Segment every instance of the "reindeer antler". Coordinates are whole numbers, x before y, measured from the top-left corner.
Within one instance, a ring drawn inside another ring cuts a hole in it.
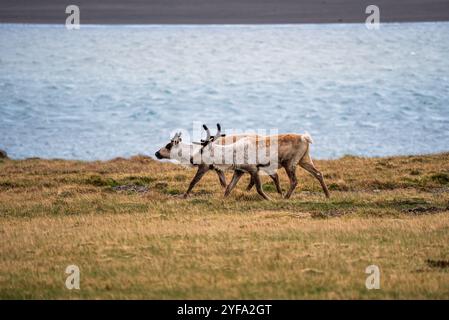
[[[175,141],[179,139],[180,139],[181,135],[182,132],[176,132],[172,139],[171,140],[171,141]]]
[[[209,128],[204,124],[203,123],[203,127],[206,132],[207,135],[205,140],[200,141],[202,142],[208,142],[211,138],[211,136]]]
[[[208,145],[209,143],[213,142],[219,138],[225,136],[225,134],[222,134],[221,131],[221,126],[218,122],[217,125],[217,133],[213,136],[211,136],[209,128],[204,124],[203,123],[203,127],[207,134],[206,139],[201,139],[201,141],[200,143],[196,142],[193,142],[193,144],[196,144],[201,145],[204,147]]]
[[[191,142],[194,144],[203,146],[203,147],[207,145],[211,139],[211,136],[209,128],[204,124],[203,123],[203,127],[207,134],[206,139],[201,139],[200,142]]]
[[[208,142],[205,144],[208,145],[206,144],[212,142],[213,142],[221,137],[223,137],[226,135],[221,133],[221,126],[218,122],[217,124],[217,131],[215,135],[214,136],[210,136],[209,134],[209,139],[205,139],[207,140],[204,142]]]
[[[215,140],[221,137],[225,137],[226,135],[227,134],[222,134],[221,131],[221,126],[218,122],[217,125],[217,132],[215,136],[214,137],[215,139],[213,140]]]
[[[209,139],[206,139],[206,141],[212,142],[216,140],[221,137],[224,137],[225,135],[226,134],[221,134],[221,126],[218,122],[217,125],[217,131],[215,135],[213,136],[209,136]]]
[[[214,139],[215,140],[221,136],[221,126],[218,122],[217,125],[217,132],[215,136],[213,137]]]

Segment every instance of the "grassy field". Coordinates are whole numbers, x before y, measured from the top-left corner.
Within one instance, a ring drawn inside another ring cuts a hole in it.
[[[229,199],[225,200],[215,172],[208,173],[187,200],[179,197],[187,187],[194,170],[140,156],[103,162],[91,162],[31,159],[18,161],[0,159],[0,298],[68,298],[72,299],[97,298],[187,298],[191,299],[242,298],[246,299],[357,298],[367,299],[394,298],[449,298],[449,153],[436,155],[383,158],[363,158],[347,156],[337,160],[316,161],[317,166],[322,170],[332,194],[330,200],[326,200],[317,181],[298,167],[299,185],[291,200],[280,199],[267,176],[263,178],[265,191],[275,200],[262,201],[255,191],[244,192],[249,177],[243,179]],[[65,286],[65,268],[72,263],[80,267],[81,273],[81,290],[68,290]],[[381,269],[381,289],[367,291],[365,268],[373,263]],[[282,171],[281,182],[284,189],[288,187],[286,175]]]

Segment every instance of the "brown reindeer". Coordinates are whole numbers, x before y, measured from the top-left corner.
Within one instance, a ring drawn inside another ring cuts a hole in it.
[[[325,194],[329,199],[330,195],[322,174],[314,165],[310,155],[310,148],[309,146],[312,142],[311,135],[307,134],[285,134],[270,136],[249,136],[241,139],[231,144],[221,144],[213,143],[214,139],[208,139],[203,143],[201,148],[197,150],[192,158],[196,157],[196,163],[211,165],[222,170],[233,169],[234,175],[225,192],[225,196],[228,196],[239,180],[245,171],[251,174],[251,181],[246,190],[250,190],[255,183],[258,192],[264,199],[269,199],[263,191],[261,187],[259,172],[261,170],[266,172],[272,176],[278,168],[284,167],[290,181],[290,187],[284,198],[290,198],[297,185],[296,168],[298,164],[304,169],[313,175],[320,183]],[[207,132],[207,136],[210,137],[209,130],[204,126]],[[279,184],[274,178],[277,189]],[[279,189],[278,193],[283,193]]]
[[[260,149],[260,144],[267,149],[272,141],[277,141],[277,167],[279,168],[283,167],[285,170],[290,181],[290,187],[285,196],[286,199],[290,198],[298,183],[296,175],[296,167],[298,164],[304,169],[310,173],[318,180],[327,198],[329,198],[330,194],[325,182],[322,174],[314,165],[310,153],[310,145],[313,141],[310,135],[306,133],[307,134],[281,134],[276,136],[256,137],[254,142]],[[244,172],[236,170],[232,179],[225,192],[225,196],[228,196],[239,180]],[[257,181],[252,178],[246,190],[250,190]]]

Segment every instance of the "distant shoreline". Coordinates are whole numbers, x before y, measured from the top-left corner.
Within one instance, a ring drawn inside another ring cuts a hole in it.
[[[365,0],[339,0],[337,4],[334,0],[230,0],[226,1],[212,0],[173,0],[169,2],[160,0],[143,1],[139,0],[122,1],[118,0],[105,0],[99,1],[77,0],[72,3],[55,0],[27,0],[19,2],[12,0],[5,0],[0,3],[0,23],[64,24],[67,16],[65,9],[68,4],[77,4],[80,9],[81,24],[196,24],[297,24],[324,23],[363,23],[368,15],[364,10],[373,2]],[[380,9],[380,22],[416,22],[449,21],[449,2],[445,0],[434,0],[430,1],[416,0],[379,0],[375,3]]]
[[[298,26],[329,25],[364,25],[366,22],[350,22],[338,23],[316,22],[311,22],[309,23],[228,23],[171,23],[142,23],[138,24],[126,23],[112,23],[108,24],[96,23],[87,23],[81,24],[80,28],[99,27],[128,27],[133,28],[146,27],[150,28],[167,27],[202,27],[211,28],[215,27],[219,28],[224,27],[242,27],[261,26],[285,28]],[[65,28],[65,25],[60,23],[38,22],[0,22],[0,26],[22,26],[51,27],[58,27]],[[447,20],[417,21],[395,21],[383,22],[382,25],[392,25],[415,24],[449,23],[449,19]]]

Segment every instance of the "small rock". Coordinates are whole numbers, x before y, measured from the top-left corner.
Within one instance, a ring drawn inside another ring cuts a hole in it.
[[[8,158],[8,156],[6,152],[6,151],[0,149],[0,159],[4,159]]]
[[[159,189],[163,189],[168,187],[168,183],[164,182],[159,182],[155,184],[155,188]]]
[[[149,191],[149,188],[145,186],[135,185],[119,185],[121,186],[116,186],[112,188],[114,191],[121,192],[125,191],[128,192],[145,193]]]
[[[404,210],[407,213],[417,215],[424,214],[435,213],[445,210],[433,206],[429,207],[417,206],[419,207],[416,207]]]
[[[323,274],[324,272],[320,270],[311,268],[305,268],[307,269],[303,269],[302,272],[308,274],[314,275]]]
[[[437,268],[449,268],[449,260],[437,260],[427,259],[426,262],[430,267]]]

